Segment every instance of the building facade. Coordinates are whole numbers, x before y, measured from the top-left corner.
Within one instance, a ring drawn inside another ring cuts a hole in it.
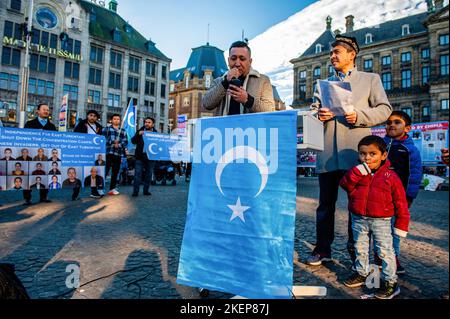
[[[208,44],[193,49],[186,67],[171,71],[170,76],[169,118],[169,125],[173,131],[177,128],[178,120],[178,115],[186,115],[188,119],[192,119],[217,116],[216,112],[202,109],[201,105],[203,96],[210,87],[213,81],[217,78],[225,74],[228,70],[223,51],[218,48],[207,43]],[[276,110],[286,110],[285,104],[281,99],[274,85],[273,90]]]
[[[381,78],[389,99],[395,110],[403,110],[411,116],[414,122],[426,122],[444,120],[449,120],[449,42],[448,5],[444,7],[442,1],[428,1],[428,12],[423,13],[383,23],[376,26],[354,30],[353,16],[346,16],[346,30],[344,34],[356,38],[361,49],[356,62],[358,70],[378,73]],[[294,65],[294,96],[293,107],[298,108],[308,108],[313,101],[316,80],[328,78],[334,71],[329,60],[330,45],[340,30],[332,31],[332,18],[328,17],[326,21],[326,31],[299,57],[291,61]]]
[[[130,100],[138,107],[138,125],[142,124],[145,117],[150,116],[156,119],[156,127],[163,132],[168,132],[169,73],[171,60],[158,50],[154,42],[145,38],[117,14],[118,4],[116,0],[105,1],[35,0],[33,11],[33,30],[31,36],[27,114],[29,119],[34,117],[36,105],[43,102],[50,104],[53,118],[57,117],[63,95],[69,94],[69,130],[75,126],[77,118],[85,118],[87,110],[93,109],[100,112],[103,125],[108,122],[112,114],[123,114]],[[2,122],[8,126],[17,126],[21,91],[22,74],[21,70],[25,64],[25,49],[26,45],[23,25],[28,17],[28,1],[14,0],[0,1],[0,24],[3,28],[1,48],[0,81],[0,108],[3,112]]]

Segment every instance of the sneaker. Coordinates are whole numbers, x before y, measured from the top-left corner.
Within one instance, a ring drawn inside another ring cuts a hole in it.
[[[43,199],[45,200],[40,200],[40,203],[51,203],[52,201],[48,199]]]
[[[98,195],[96,194],[91,194],[90,197],[94,199],[101,199],[102,197],[99,193]]]
[[[380,299],[392,299],[396,296],[400,294],[400,289],[398,285],[398,283],[395,283],[383,282],[381,287],[375,292],[375,298]]]
[[[363,276],[358,273],[353,273],[344,283],[344,285],[350,288],[356,288],[365,285],[367,277],[365,276]]]
[[[396,274],[398,275],[402,275],[406,274],[406,272],[404,268],[400,263],[398,259],[399,258],[396,258],[397,268]]]
[[[74,198],[72,198],[72,201],[77,201],[81,199],[78,197]]]
[[[144,192],[144,195],[146,196],[150,196],[153,194],[150,192]]]
[[[309,256],[306,262],[308,265],[315,266],[319,266],[323,263],[321,262],[331,261],[331,258],[322,256],[319,254],[313,254]]]
[[[99,197],[100,196],[102,197],[105,196],[105,194],[103,190],[98,190]]]
[[[25,206],[31,206],[32,204],[32,202],[31,201],[27,201],[22,205]]]
[[[115,189],[111,190],[109,193],[108,191],[108,195],[115,196],[115,195],[119,195],[120,193],[116,190],[118,189]]]

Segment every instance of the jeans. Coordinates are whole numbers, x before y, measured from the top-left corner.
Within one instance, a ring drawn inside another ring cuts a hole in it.
[[[381,276],[384,281],[392,283],[397,281],[396,269],[397,270],[395,255],[393,247],[393,239],[391,225],[391,218],[373,218],[352,214],[352,226],[355,244],[354,244],[356,256],[355,266],[358,273],[363,276],[368,276],[370,266],[369,262],[370,244],[370,234],[372,234],[375,249],[378,253],[379,257],[382,261],[382,271]]]
[[[31,202],[32,196],[32,190],[23,190],[23,196],[26,202]],[[41,189],[39,190],[40,196],[40,201],[48,200],[47,199],[47,198],[49,190],[47,189]]]
[[[154,162],[152,161],[148,161],[136,160],[135,167],[135,173],[133,187],[133,193],[138,195],[140,186],[142,179],[144,180],[144,193],[148,193],[153,172],[154,168]],[[145,174],[144,179],[143,177],[143,173],[145,169]]]
[[[322,256],[331,257],[331,246],[334,240],[335,211],[337,198],[338,198],[339,184],[346,172],[346,171],[341,170],[327,173],[319,174],[319,185],[320,189],[319,206],[316,212],[316,247],[313,254],[319,254]],[[348,233],[347,250],[353,263],[355,259],[354,243],[351,225],[351,217],[349,213],[348,226]]]
[[[394,228],[396,219],[394,216],[392,219],[392,228],[393,242],[393,246],[395,253],[396,257],[399,257],[400,255],[400,251],[401,237],[398,236],[394,234]]]
[[[111,155],[113,154],[107,154],[106,162],[106,166],[105,177],[108,175],[110,170],[112,169],[111,178],[110,190],[112,190],[116,188],[118,175],[120,170],[121,160],[121,156]]]

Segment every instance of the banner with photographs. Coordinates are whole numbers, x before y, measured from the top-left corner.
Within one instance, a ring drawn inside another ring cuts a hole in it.
[[[429,165],[438,165],[442,164],[441,155],[441,149],[449,147],[449,122],[445,121],[435,122],[413,124],[409,133],[413,140],[415,145],[420,152],[422,160],[424,166]],[[385,127],[372,128],[372,134],[382,137],[386,135]]]
[[[12,128],[0,128],[0,190],[48,189],[53,190],[78,187],[89,187],[95,183],[104,185],[106,152],[105,140],[103,136],[83,134]]]

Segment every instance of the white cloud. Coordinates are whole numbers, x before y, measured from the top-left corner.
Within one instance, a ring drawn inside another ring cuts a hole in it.
[[[333,19],[332,30],[345,30],[345,16],[352,14],[355,18],[355,29],[376,25],[387,21],[427,11],[426,0],[379,0],[371,1],[349,0],[321,0],[311,5],[284,21],[272,27],[249,42],[252,48],[253,62],[255,69],[270,76],[273,83],[277,88],[281,97],[288,104],[292,104],[293,94],[293,66],[289,61],[299,56],[326,30],[326,18],[329,14]]]

